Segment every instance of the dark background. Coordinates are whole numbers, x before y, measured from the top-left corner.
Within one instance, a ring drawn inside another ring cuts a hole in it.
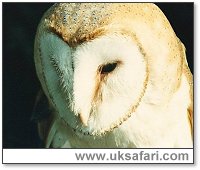
[[[35,123],[30,120],[36,95],[40,87],[40,85],[36,75],[33,56],[34,38],[38,24],[43,14],[49,7],[53,5],[52,3],[3,3],[3,52],[3,100],[3,148],[37,148],[41,146]],[[177,35],[185,45],[187,50],[187,59],[191,70],[193,73],[193,3],[156,3],[166,15]]]

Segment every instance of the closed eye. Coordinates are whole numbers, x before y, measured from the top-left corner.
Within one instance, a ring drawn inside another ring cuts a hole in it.
[[[112,63],[109,63],[100,67],[100,70],[99,70],[101,74],[107,74],[113,71],[116,67],[118,63],[116,62]]]

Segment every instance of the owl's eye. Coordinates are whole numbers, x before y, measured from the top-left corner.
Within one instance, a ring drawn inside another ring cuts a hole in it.
[[[116,68],[117,64],[117,62],[113,62],[115,63],[109,63],[105,65],[103,65],[100,69],[100,73],[102,74],[106,74],[111,72]]]

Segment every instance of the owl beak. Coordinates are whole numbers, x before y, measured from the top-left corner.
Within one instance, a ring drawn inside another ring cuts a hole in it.
[[[88,121],[90,114],[91,113],[87,113],[83,114],[85,113],[80,113],[80,119],[84,126],[88,126]]]

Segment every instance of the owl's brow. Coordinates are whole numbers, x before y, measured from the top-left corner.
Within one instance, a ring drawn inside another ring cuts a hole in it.
[[[75,33],[71,34],[68,34],[71,36],[65,36],[63,32],[62,31],[58,31],[55,26],[49,26],[49,28],[48,28],[50,32],[54,33],[56,35],[65,42],[71,47],[76,47],[76,46],[81,44],[85,42],[87,42],[93,40],[106,33],[106,31],[104,27],[100,27],[95,29],[89,33],[81,34],[79,34],[77,33],[78,29]]]

